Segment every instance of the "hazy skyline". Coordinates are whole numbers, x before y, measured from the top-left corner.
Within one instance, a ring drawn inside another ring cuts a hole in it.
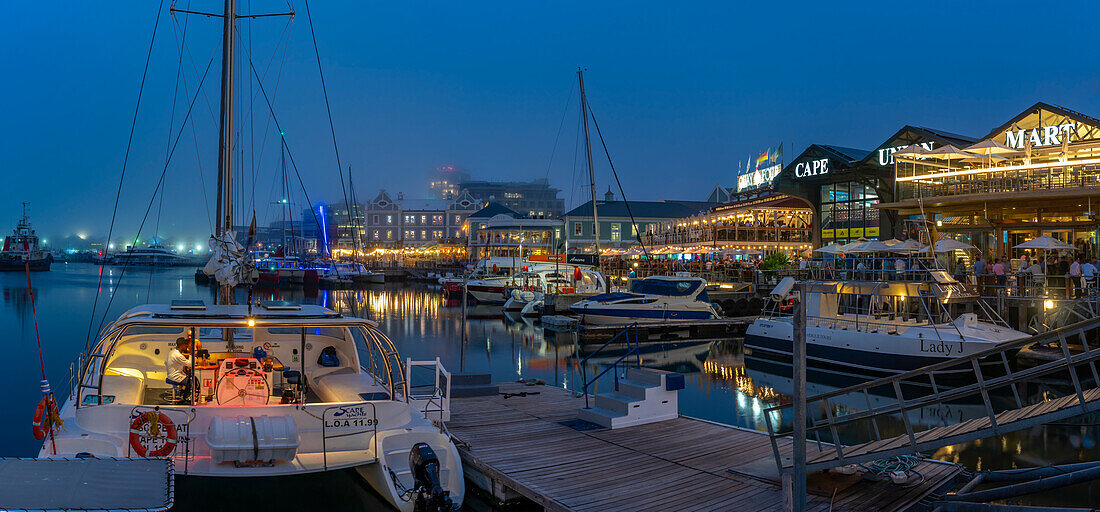
[[[670,5],[664,2],[417,4],[316,2],[310,5],[343,166],[354,168],[357,198],[369,201],[381,187],[411,197],[426,197],[429,172],[446,162],[467,168],[476,180],[550,180],[570,207],[584,201],[587,191],[573,185],[577,127],[576,66],[583,65],[588,95],[629,199],[701,199],[716,183],[734,187],[738,162],[781,142],[798,147],[818,143],[872,149],[905,123],[979,136],[1039,100],[1099,117],[1097,57],[1087,50],[1095,4],[1077,1],[1039,6],[1030,2],[999,2],[995,6],[950,4],[810,3],[737,5],[721,2]],[[157,6],[156,1],[107,4],[78,3],[46,10],[32,4],[12,4],[2,22],[7,78],[0,87],[9,104],[0,134],[7,194],[0,204],[0,232],[7,233],[20,215],[20,201],[31,201],[34,225],[49,238],[81,233],[102,236],[108,227]],[[198,241],[209,233],[216,164],[220,20],[170,13],[164,2],[129,161],[115,238],[134,235],[164,164],[172,129],[177,131],[206,63],[216,57],[169,167],[159,232]],[[343,200],[304,2],[297,1],[294,21],[276,17],[241,22],[238,80],[244,153],[239,182],[261,223],[277,219],[279,144],[263,98],[245,66],[252,55],[313,202]],[[613,181],[596,139],[597,188],[603,192]],[[176,7],[220,13],[221,1],[183,0]],[[183,24],[188,29],[181,84],[172,109]],[[250,2],[253,12],[283,12],[285,2]],[[146,239],[158,218],[159,198],[143,231]],[[238,0],[240,13],[250,8],[248,0]],[[560,124],[562,128],[551,165],[551,154]]]

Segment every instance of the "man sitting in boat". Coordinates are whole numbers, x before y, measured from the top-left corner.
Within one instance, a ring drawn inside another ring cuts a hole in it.
[[[191,388],[191,381],[194,379],[190,375],[192,367],[191,355],[192,341],[187,337],[179,337],[176,341],[176,347],[170,351],[165,363],[167,374],[167,380],[175,385],[180,386],[181,396],[185,397],[190,396]]]

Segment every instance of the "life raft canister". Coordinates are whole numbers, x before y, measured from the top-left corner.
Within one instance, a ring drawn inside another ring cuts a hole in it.
[[[131,447],[138,456],[145,457],[159,457],[168,455],[174,450],[177,440],[177,431],[173,423],[163,412],[149,411],[134,418],[130,426],[129,442]],[[165,439],[164,445],[157,449],[150,451],[148,446],[143,443],[143,438],[159,438],[162,428]]]

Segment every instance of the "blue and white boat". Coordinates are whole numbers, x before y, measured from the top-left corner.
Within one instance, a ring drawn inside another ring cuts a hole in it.
[[[629,292],[613,292],[593,296],[572,305],[570,311],[580,316],[583,323],[602,325],[641,323],[654,323],[713,319],[718,317],[706,291],[706,281],[697,277],[654,276],[632,282]]]

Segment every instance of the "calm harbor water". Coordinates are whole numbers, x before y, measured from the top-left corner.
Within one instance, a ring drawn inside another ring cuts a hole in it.
[[[449,370],[491,373],[495,382],[531,378],[575,390],[579,381],[576,352],[570,336],[546,331],[532,322],[505,318],[497,307],[471,307],[465,344],[462,340],[462,308],[457,302],[446,302],[439,287],[430,284],[394,283],[358,290],[303,292],[299,290],[269,293],[263,298],[276,298],[323,305],[342,312],[375,320],[393,338],[403,356],[418,359],[440,358]],[[63,393],[69,383],[69,366],[85,345],[91,320],[93,340],[108,302],[107,324],[128,308],[144,303],[197,298],[212,302],[213,288],[193,282],[193,268],[137,269],[103,268],[88,264],[58,263],[51,272],[32,274],[36,309],[48,376],[55,390]],[[790,392],[789,367],[745,356],[737,339],[715,342],[678,342],[659,347],[643,356],[645,365],[681,372],[686,376],[687,388],[679,393],[682,414],[764,431],[763,408],[784,400]],[[36,456],[40,443],[30,436],[31,415],[39,398],[40,369],[26,276],[21,273],[4,273],[0,275],[0,327],[6,335],[7,354],[13,370],[7,385],[14,406],[0,423],[0,456]],[[972,470],[1000,469],[1100,459],[1098,418],[1079,418],[1068,424],[1044,426],[980,442],[944,448],[931,455],[940,459],[963,463]],[[347,475],[338,475],[323,483],[317,478],[306,480],[308,486],[347,481],[332,498],[341,510],[374,509],[380,505],[367,488]],[[1100,505],[1100,484],[1084,484],[1039,496],[1034,501],[1049,505]],[[811,372],[811,395],[849,384],[839,377]],[[189,483],[182,485],[177,494],[181,508],[190,508]],[[92,319],[92,306],[101,276],[102,286],[97,315]],[[945,413],[966,416],[968,405]]]

